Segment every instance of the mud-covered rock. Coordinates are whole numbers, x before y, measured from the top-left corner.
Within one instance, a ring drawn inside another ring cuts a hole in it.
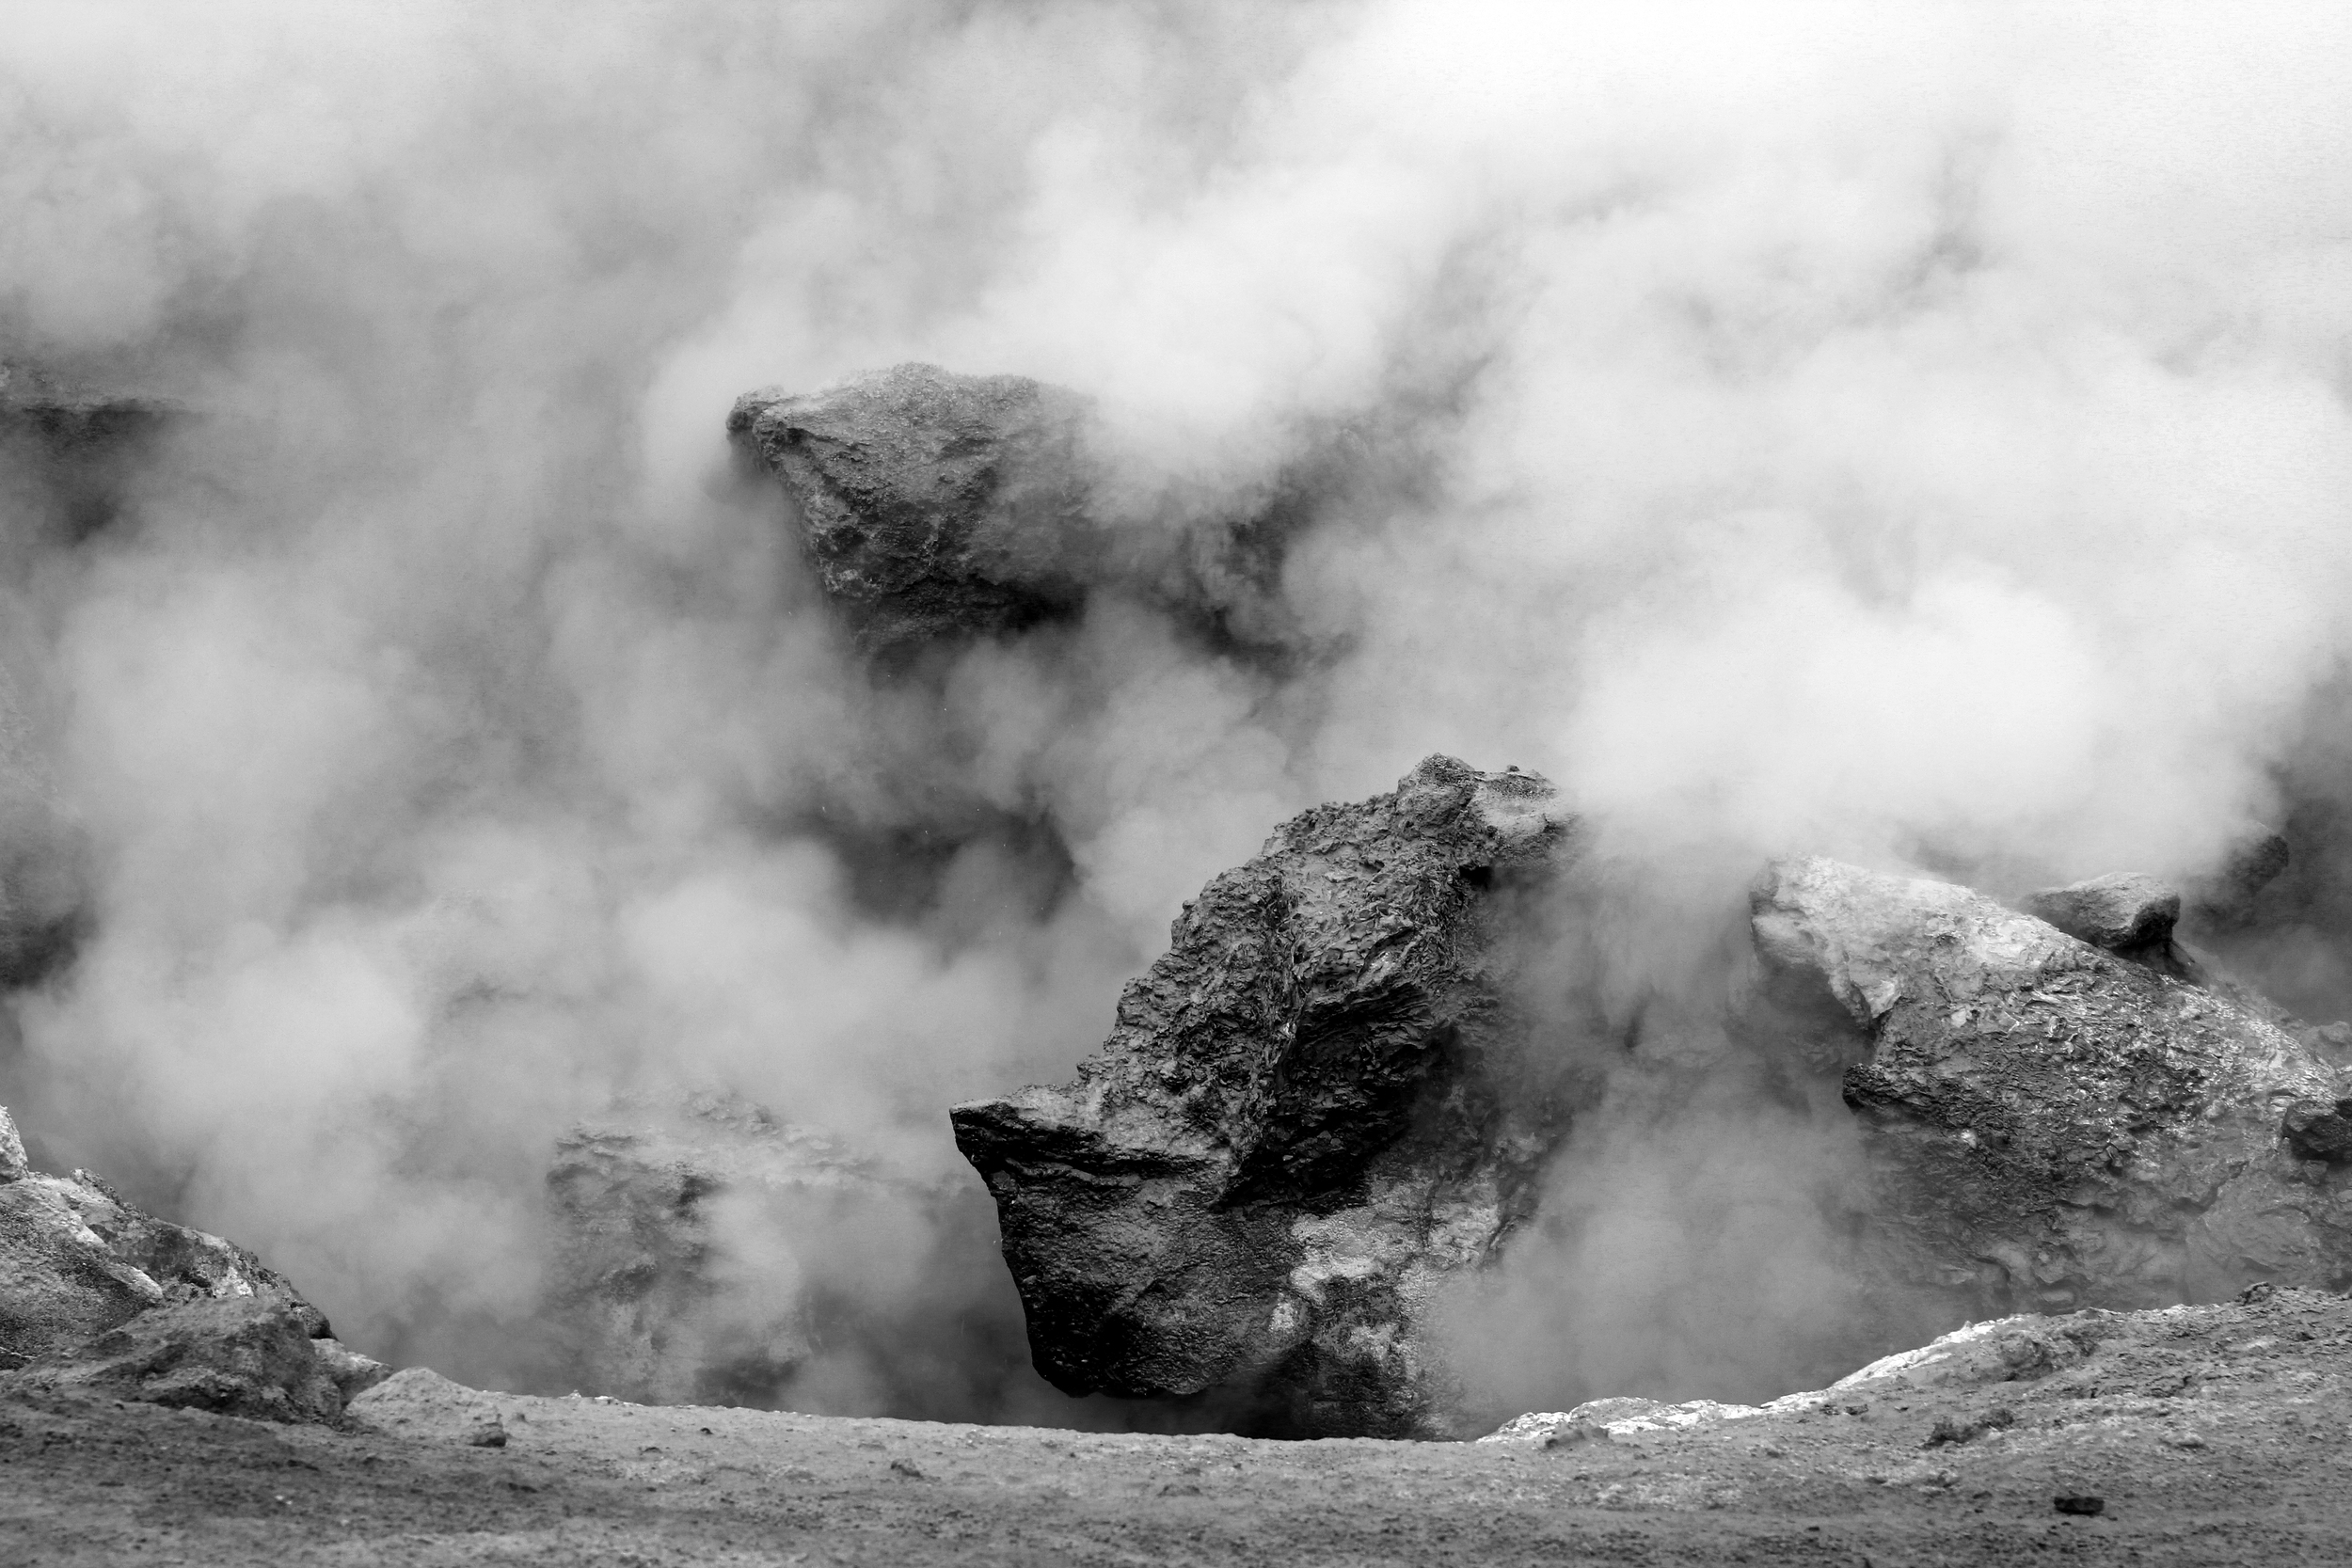
[[[185,1301],[143,1311],[87,1339],[44,1354],[0,1379],[9,1393],[78,1391],[263,1420],[331,1422],[342,1414],[347,1391],[364,1387],[382,1369],[313,1336],[309,1316],[285,1300],[258,1295]]]
[[[1434,756],[1375,800],[1316,808],[1279,827],[1256,859],[1214,879],[1174,924],[1170,951],[1122,992],[1112,1035],[1074,1084],[954,1108],[956,1138],[996,1198],[1006,1258],[1023,1297],[1036,1366],[1065,1391],[1233,1397],[1244,1425],[1308,1433],[1436,1434],[1453,1432],[1444,1370],[1427,1317],[1441,1285],[1486,1263],[1533,1202],[1534,1170],[1565,1130],[1564,1091],[1530,1061],[1488,920],[1511,890],[1545,880],[1566,857],[1574,831],[1547,782],[1524,772],[1486,773]]]
[[[1307,443],[1307,454],[1261,485],[1203,507],[1116,517],[1089,443],[1094,416],[1089,401],[1067,389],[1017,375],[962,375],[924,364],[906,364],[813,394],[766,388],[739,397],[728,417],[729,435],[780,480],[795,505],[818,581],[867,652],[885,657],[1070,617],[1101,589],[1154,606],[1221,644],[1270,651],[1288,634],[1273,603],[1282,546],[1322,499],[1344,487],[1357,446],[1343,432]]]
[[[327,1320],[285,1279],[246,1250],[222,1238],[156,1218],[126,1203],[89,1172],[54,1177],[28,1168],[12,1121],[0,1109],[0,1368],[11,1367],[77,1343],[153,1307],[199,1300],[251,1298],[278,1302],[305,1324],[307,1334],[326,1335]]]
[[[1812,859],[1774,864],[1755,889],[1752,926],[1757,951],[1783,995],[1818,1000],[1815,1026],[1839,1046],[1845,1100],[1861,1119],[1879,1189],[1871,1196],[1867,1260],[1900,1288],[1941,1293],[1971,1315],[2089,1306],[2133,1307],[2218,1296],[2255,1277],[2322,1286],[2352,1277],[2352,1207],[2343,1184],[2297,1159],[2280,1135],[2282,1107],[2334,1096],[2335,1070],[2251,1003],[2118,958],[1963,888]]]
[[[2169,943],[2182,909],[2180,893],[2157,879],[2141,873],[2117,873],[2032,894],[2024,902],[2025,911],[2090,944],[2129,956]]]

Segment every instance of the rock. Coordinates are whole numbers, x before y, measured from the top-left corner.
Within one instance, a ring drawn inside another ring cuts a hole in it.
[[[1752,927],[1758,955],[1781,995],[1810,994],[1823,1016],[1842,1019],[1843,1097],[1859,1117],[1878,1184],[1866,1247],[1874,1270],[1897,1289],[1925,1292],[1972,1315],[2088,1306],[2137,1307],[2218,1296],[2257,1276],[2325,1286],[2352,1276],[2352,1209],[2341,1181],[2311,1179],[2280,1141],[2279,1116],[2288,1102],[2333,1098],[2334,1072],[2298,1038],[2244,1001],[2116,958],[1963,888],[1812,859],[1774,864],[1754,891]]]
[[[1122,992],[1112,1034],[1074,1084],[954,1108],[956,1140],[995,1196],[1006,1259],[1023,1297],[1035,1365],[1065,1392],[1235,1398],[1245,1426],[1300,1434],[1457,1434],[1428,1314],[1441,1284],[1485,1264],[1534,1203],[1535,1169],[1566,1128],[1566,1092],[1529,1062],[1488,920],[1503,890],[1540,881],[1565,860],[1575,834],[1545,780],[1433,756],[1373,800],[1315,808],[1280,826],[1256,859],[1214,879],[1174,924],[1170,950]]]
[[[773,388],[744,395],[730,413],[728,430],[750,444],[799,504],[807,546],[826,593],[849,613],[862,645],[878,652],[940,637],[1012,629],[1076,608],[1106,545],[1088,515],[1089,486],[1080,448],[1086,404],[1073,394],[1024,377],[955,375],[928,365],[907,364],[819,394],[793,396]]]
[[[2182,906],[2179,893],[2157,879],[2141,873],[2117,873],[2030,895],[2024,902],[2025,911],[2091,945],[2130,955],[2169,943]]]
[[[343,1415],[353,1426],[391,1434],[454,1441],[473,1446],[505,1446],[505,1427],[495,1397],[456,1383],[426,1368],[408,1368],[390,1374],[349,1401]],[[498,1433],[496,1443],[483,1440],[491,1432]]]
[[[1613,1397],[1585,1402],[1565,1412],[1541,1412],[1520,1415],[1477,1441],[1484,1443],[1523,1443],[1553,1448],[1566,1442],[1629,1437],[1646,1433],[1682,1431],[1767,1415],[1768,1408],[1699,1400],[1675,1403],[1641,1397]]]
[[[160,1305],[252,1297],[279,1303],[317,1337],[328,1333],[327,1320],[251,1253],[218,1237],[155,1218],[131,1207],[86,1171],[64,1179],[30,1170],[12,1122],[0,1111],[0,1370],[60,1351]]]
[[[167,430],[185,418],[185,409],[175,401],[135,388],[118,377],[78,376],[22,361],[0,362],[0,470],[31,503],[28,514],[41,520],[50,535],[75,544],[113,523],[126,506],[133,472],[154,452]]]
[[[2337,1164],[2352,1161],[2352,1098],[2338,1098],[2332,1101],[2301,1101],[2288,1107],[2281,1118],[2281,1136],[2297,1157]]]
[[[287,1301],[259,1295],[187,1301],[149,1309],[74,1345],[44,1354],[4,1377],[12,1393],[76,1391],[263,1420],[331,1422],[343,1413],[344,1396],[336,1367],[319,1354],[307,1316]]]
[[[944,1354],[973,1353],[946,1323],[909,1324],[917,1303],[878,1298],[928,1294],[952,1313],[966,1310],[956,1288],[932,1278],[910,1291],[902,1271],[929,1264],[934,1235],[971,1232],[979,1196],[912,1177],[822,1132],[784,1123],[739,1096],[697,1094],[669,1107],[627,1106],[611,1121],[579,1127],[560,1140],[547,1183],[557,1244],[544,1315],[564,1342],[564,1381],[646,1403],[773,1404],[823,1354],[881,1362],[883,1345],[909,1337],[940,1344]],[[890,1265],[817,1273],[818,1263],[887,1247],[899,1251]],[[869,1375],[873,1397],[884,1397],[891,1376]]]
[[[1075,392],[1016,375],[961,375],[926,364],[904,364],[813,395],[766,388],[739,397],[728,417],[729,435],[780,480],[795,504],[822,591],[846,614],[861,648],[887,659],[927,645],[1002,633],[1074,615],[1093,592],[1108,589],[1160,607],[1208,638],[1234,647],[1273,648],[1288,634],[1272,606],[1283,544],[1325,497],[1344,487],[1355,447],[1343,434],[1326,439],[1259,491],[1199,515],[1113,521],[1089,446],[1093,407]]]
[[[2257,827],[2239,840],[2232,848],[2218,870],[2193,885],[2190,902],[2192,911],[2201,925],[2224,929],[2245,926],[2254,919],[2256,897],[2286,870],[2292,858],[2289,842],[2276,831]]]

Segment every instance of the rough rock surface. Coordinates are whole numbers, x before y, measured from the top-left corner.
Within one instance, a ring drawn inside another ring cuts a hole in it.
[[[1121,994],[1113,1033],[1074,1084],[954,1108],[957,1141],[996,1196],[1006,1259],[1023,1296],[1037,1367],[1065,1391],[1152,1395],[1228,1394],[1248,1400],[1239,1419],[1267,1431],[1430,1436],[1450,1431],[1444,1370],[1432,1350],[1426,1315],[1440,1284],[1486,1262],[1532,1201],[1534,1169],[1565,1129],[1562,1086],[1533,1078],[1483,921],[1501,890],[1550,873],[1574,837],[1549,785],[1531,773],[1486,773],[1435,756],[1371,801],[1318,807],[1279,827],[1256,859],[1214,879],[1175,923],[1170,950]]]
[[[125,1203],[87,1171],[63,1179],[31,1170],[12,1118],[0,1107],[0,1381],[19,1392],[72,1389],[274,1420],[332,1420],[347,1397],[386,1373],[383,1366],[334,1341],[324,1315],[249,1252],[217,1237],[155,1218]]]
[[[745,394],[729,414],[729,433],[748,441],[799,503],[809,550],[827,594],[849,611],[863,644],[877,652],[946,635],[1009,630],[1075,607],[1104,546],[1086,513],[1089,490],[1079,444],[1085,405],[1073,394],[1019,376],[962,376],[911,363],[811,396],[771,389]]]
[[[1073,614],[1095,590],[1110,589],[1161,607],[1201,632],[1232,645],[1273,646],[1283,635],[1270,603],[1282,543],[1322,493],[1341,485],[1349,442],[1329,441],[1230,515],[1224,510],[1122,527],[1105,518],[1097,467],[1088,449],[1091,405],[1075,392],[1016,375],[960,375],[927,364],[905,364],[814,394],[763,388],[738,399],[727,430],[780,480],[799,509],[807,548],[827,596],[846,612],[861,646],[880,657],[910,652],[927,643],[1004,632]]]
[[[1867,1253],[1900,1286],[1939,1294],[1973,1315],[2090,1306],[2131,1307],[2218,1297],[2255,1278],[2321,1286],[2352,1277],[2352,1191],[2332,1166],[2302,1157],[2281,1138],[2283,1115],[2297,1103],[2335,1100],[2337,1071],[2256,1006],[2113,956],[1963,888],[1813,859],[1776,863],[1755,889],[1752,927],[1758,953],[1786,998],[1819,1004],[1822,1044],[1842,1055],[1844,1099],[1861,1118],[1878,1181]]]
[[[192,1300],[146,1310],[79,1343],[46,1354],[5,1377],[6,1386],[18,1394],[83,1390],[118,1399],[198,1409],[262,1420],[330,1422],[342,1416],[347,1399],[385,1375],[387,1369],[332,1340],[313,1337],[310,1317],[284,1299],[250,1295]]]
[[[259,1297],[282,1303],[316,1336],[327,1333],[326,1321],[288,1282],[247,1251],[218,1237],[155,1218],[125,1203],[86,1171],[66,1179],[30,1170],[12,1122],[0,1108],[0,1370],[69,1347],[152,1307],[203,1299]]]
[[[2130,956],[2169,943],[2182,909],[2180,894],[2157,879],[2139,873],[2117,873],[2030,895],[2024,902],[2025,911],[2090,944]]]

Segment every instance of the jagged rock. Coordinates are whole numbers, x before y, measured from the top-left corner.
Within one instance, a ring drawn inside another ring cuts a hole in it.
[[[1752,925],[1757,952],[1785,994],[1808,994],[1844,1021],[1844,1099],[1861,1118],[1879,1183],[1867,1249],[1875,1264],[1901,1287],[1941,1293],[1972,1315],[2097,1305],[2132,1307],[2217,1296],[2257,1276],[2325,1286],[2352,1275],[2352,1206],[2341,1182],[2313,1179],[2280,1140],[2280,1106],[2334,1096],[2335,1071],[2256,1006],[2110,955],[1964,889],[1810,858],[1774,864],[1755,890]]]
[[[2117,873],[2030,895],[2024,901],[2025,911],[2091,945],[2130,955],[2169,943],[2181,911],[2181,895],[2155,878],[2140,873]]]
[[[342,1415],[347,1390],[362,1388],[384,1370],[312,1334],[309,1316],[282,1298],[242,1296],[188,1301],[154,1307],[73,1345],[48,1353],[0,1379],[12,1393],[79,1391],[264,1420],[329,1422]]]
[[[1170,951],[1121,994],[1113,1034],[1074,1083],[952,1110],[957,1141],[996,1197],[1007,1262],[1022,1293],[1036,1366],[1064,1391],[1152,1395],[1229,1394],[1250,1402],[1242,1420],[1266,1431],[1399,1435],[1451,1433],[1453,1417],[1427,1316],[1439,1285],[1486,1263],[1533,1202],[1535,1168],[1565,1131],[1565,1099],[1529,1061],[1486,922],[1500,888],[1543,879],[1565,859],[1574,832],[1547,782],[1523,772],[1486,773],[1435,756],[1373,800],[1315,808],[1279,827],[1256,859],[1214,879],[1174,924]]]
[[[317,1337],[328,1334],[326,1320],[284,1279],[249,1252],[218,1237],[155,1218],[125,1203],[97,1178],[79,1170],[68,1179],[29,1169],[13,1123],[0,1108],[0,1369],[75,1344],[151,1307],[203,1299],[259,1298],[281,1303]]]
[[[1206,635],[1238,646],[1271,647],[1285,636],[1270,606],[1283,542],[1323,495],[1341,486],[1346,439],[1335,437],[1235,508],[1122,528],[1104,517],[1098,467],[1088,450],[1092,406],[1075,392],[1016,375],[961,375],[924,364],[906,364],[818,393],[794,395],[773,388],[744,394],[730,410],[728,432],[778,478],[796,504],[822,589],[846,612],[861,646],[879,656],[900,654],[930,642],[1005,632],[1074,614],[1093,591],[1108,588],[1160,606]]]

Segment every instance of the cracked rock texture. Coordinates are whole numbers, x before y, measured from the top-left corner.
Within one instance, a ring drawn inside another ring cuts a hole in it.
[[[2352,1203],[2339,1173],[2282,1139],[2282,1116],[2295,1105],[2334,1101],[2338,1073],[2254,999],[2200,986],[2115,956],[1957,885],[1877,874],[1825,859],[1773,864],[1754,892],[1752,927],[1758,954],[1785,997],[1816,1004],[1823,1050],[1841,1059],[1845,1101],[1861,1119],[1876,1179],[1867,1257],[1899,1287],[1935,1293],[1970,1316],[2086,1307],[2137,1307],[2222,1296],[2255,1279],[2320,1286],[2352,1278]]]
[[[1257,858],[1215,879],[1174,924],[1170,950],[1122,992],[1112,1034],[1074,1084],[954,1108],[955,1136],[996,1198],[1006,1258],[1023,1297],[1037,1368],[1066,1392],[1231,1397],[1255,1430],[1314,1434],[1457,1435],[1427,1315],[1447,1280],[1485,1265],[1533,1204],[1537,1166],[1565,1131],[1566,1098],[1528,1058],[1489,918],[1513,892],[1542,881],[1565,861],[1575,829],[1543,779],[1433,756],[1379,798],[1312,809],[1279,827]]]

